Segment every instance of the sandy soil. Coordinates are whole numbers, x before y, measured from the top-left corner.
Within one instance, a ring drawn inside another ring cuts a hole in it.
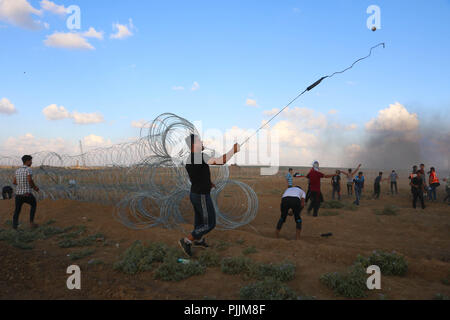
[[[338,215],[313,217],[307,215],[306,210],[302,211],[303,223],[302,240],[295,241],[295,223],[290,216],[281,233],[281,239],[274,239],[274,229],[279,217],[280,198],[286,183],[281,175],[274,177],[261,177],[255,174],[240,174],[239,168],[234,168],[233,176],[249,183],[257,192],[259,199],[259,210],[256,219],[248,226],[232,231],[213,231],[208,238],[210,243],[226,242],[230,246],[219,254],[224,257],[240,255],[245,248],[253,245],[258,251],[250,257],[256,261],[273,262],[289,260],[297,264],[296,278],[287,284],[301,295],[314,296],[318,299],[337,299],[333,292],[319,282],[319,278],[323,273],[344,270],[352,264],[358,254],[369,254],[374,250],[395,251],[405,256],[409,264],[408,274],[404,277],[382,277],[382,290],[371,292],[368,299],[378,299],[382,293],[387,299],[432,299],[438,292],[450,297],[450,287],[441,281],[450,278],[450,207],[442,202],[427,202],[427,210],[412,210],[407,180],[403,179],[400,184],[400,194],[392,197],[388,192],[387,183],[383,183],[381,200],[371,200],[372,178],[368,181],[360,208],[356,211],[321,209],[321,213],[337,210]],[[39,203],[36,221],[40,223],[53,219],[58,226],[86,225],[89,233],[102,232],[110,245],[98,244],[94,255],[76,262],[82,269],[82,290],[69,291],[66,287],[66,268],[73,263],[66,255],[80,249],[63,249],[58,247],[56,238],[36,241],[34,250],[20,250],[0,241],[0,299],[202,299],[206,297],[220,299],[239,299],[239,288],[248,283],[239,276],[224,275],[219,268],[208,268],[206,274],[175,283],[154,280],[151,272],[129,276],[113,270],[112,265],[129,245],[136,240],[159,241],[174,246],[182,235],[181,231],[158,228],[141,231],[130,230],[112,218],[113,207],[89,203],[45,200]],[[0,201],[0,224],[12,219],[13,201]],[[376,215],[374,211],[382,208],[387,204],[394,204],[400,208],[396,216]],[[331,191],[329,181],[324,179],[322,186],[325,199],[330,201]],[[106,264],[93,266],[87,263],[92,258],[103,260]],[[25,224],[28,218],[28,208],[24,207],[20,220]],[[320,238],[321,233],[332,232],[333,236],[329,238]],[[344,195],[342,201],[350,203],[354,199]],[[306,180],[299,180],[299,184],[306,187]],[[437,195],[442,199],[444,186]]]

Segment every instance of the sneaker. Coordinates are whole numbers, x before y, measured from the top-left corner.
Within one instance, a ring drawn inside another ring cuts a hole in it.
[[[198,241],[194,241],[193,244],[194,247],[207,248],[210,246],[206,243],[205,238],[204,238]]]
[[[192,257],[192,253],[191,248],[192,244],[186,242],[183,237],[183,239],[179,239],[181,240],[178,242],[183,251],[188,257]]]

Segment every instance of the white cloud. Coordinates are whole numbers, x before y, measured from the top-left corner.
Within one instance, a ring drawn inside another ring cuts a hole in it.
[[[198,82],[194,81],[194,82],[191,88],[192,91],[196,91],[200,89],[200,86]]]
[[[66,110],[64,106],[59,106],[59,108],[56,104],[52,104],[43,109],[42,112],[45,116],[47,120],[58,120],[67,119],[71,117],[70,112]]]
[[[21,136],[7,138],[0,149],[1,153],[13,156],[21,156],[24,154],[30,154],[47,151],[50,152],[55,152],[62,155],[66,154],[71,155],[76,155],[80,154],[79,144],[69,140],[66,140],[60,137],[52,139],[36,137],[32,133],[28,133]],[[90,134],[82,139],[82,142],[85,152],[90,148],[105,147],[112,145],[111,140],[94,134]]]
[[[258,107],[258,105],[256,101],[256,100],[248,98],[246,100],[246,105],[249,106],[254,107]]]
[[[132,120],[131,125],[133,128],[137,128],[141,129],[144,128],[149,128],[150,126],[150,122],[146,120],[142,119],[138,121],[133,121]]]
[[[83,36],[89,38],[95,38],[101,40],[103,40],[104,34],[102,31],[96,31],[95,28],[91,27],[90,26],[89,30],[83,33]]]
[[[273,126],[273,130],[277,131],[281,143],[284,143],[289,146],[294,147],[309,148],[317,146],[319,141],[317,137],[313,133],[309,133],[302,130],[297,126],[295,122],[288,121],[286,120],[282,120]]]
[[[31,16],[35,15],[39,16],[43,13],[41,11],[35,8],[26,0],[0,0],[0,20],[11,24],[20,27],[28,29],[35,30],[42,28],[40,21],[36,20]]]
[[[304,129],[325,129],[328,125],[328,121],[325,115],[321,113],[316,112],[312,109],[295,107],[291,108],[287,107],[280,115],[280,117],[295,122],[298,127]],[[263,111],[263,114],[267,116],[273,116],[280,111],[279,109],[273,108],[275,109]]]
[[[332,109],[328,111],[328,114],[332,115],[336,115],[338,112],[338,110]]]
[[[75,125],[76,124],[93,124],[105,122],[104,121],[103,115],[99,113],[80,113],[76,111],[75,111],[73,112],[72,112],[71,116],[74,120]]]
[[[112,144],[111,140],[108,139],[108,140],[103,137],[95,135],[96,134],[91,134],[83,138],[82,143],[83,141],[83,146],[90,147],[104,147]]]
[[[124,25],[117,23],[113,24],[113,30],[116,31],[115,33],[110,35],[110,38],[113,39],[124,39],[132,36],[133,34],[131,30],[135,29],[133,24],[132,19],[129,19],[129,21],[128,25]]]
[[[68,153],[72,153],[77,149],[74,149],[74,145],[66,142],[63,138],[55,138],[51,139],[39,138],[34,137],[30,132],[24,135],[17,137],[10,137],[6,139],[2,147],[3,151],[4,152],[9,155],[15,155],[19,156],[25,154],[30,154],[39,152],[44,151],[51,151],[56,152],[61,154]]]
[[[62,32],[56,32],[51,35],[47,36],[47,38],[44,42],[46,46],[60,48],[70,49],[91,50],[95,49],[83,36],[78,33],[70,32],[66,33]]]
[[[47,0],[42,0],[40,3],[41,8],[46,11],[51,12],[51,13],[63,16],[67,14],[67,9],[63,6],[65,5],[58,5],[51,1]]]
[[[4,114],[9,115],[16,113],[17,111],[14,105],[6,98],[2,98],[1,100],[0,98],[0,114]]]
[[[392,104],[387,108],[379,111],[378,117],[369,121],[366,125],[366,130],[371,131],[390,131],[397,132],[414,131],[419,128],[419,122],[417,114],[409,113],[407,109],[402,105],[397,102],[394,104]]]
[[[181,91],[186,89],[182,86],[174,86],[173,85],[172,90],[177,91]]]
[[[100,123],[104,122],[104,118],[102,114],[98,113],[80,113],[76,111],[70,112],[63,106],[57,106],[56,104],[52,104],[43,109],[42,112],[45,116],[47,120],[53,120],[73,119],[74,123],[83,125],[88,124],[93,124]]]

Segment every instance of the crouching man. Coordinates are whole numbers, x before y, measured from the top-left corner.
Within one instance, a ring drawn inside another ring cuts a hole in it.
[[[279,234],[282,227],[285,222],[290,210],[292,210],[295,219],[296,225],[296,240],[299,240],[301,232],[302,226],[302,220],[300,214],[305,205],[306,194],[300,187],[296,186],[287,189],[284,193],[282,197],[281,206],[281,216],[278,222],[276,229],[276,237],[279,238]]]

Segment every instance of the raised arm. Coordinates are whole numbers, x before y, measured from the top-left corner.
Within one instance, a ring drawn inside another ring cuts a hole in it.
[[[359,170],[362,165],[363,164],[359,164],[357,168],[352,172],[352,176],[354,176]]]
[[[213,158],[209,159],[208,164],[211,165],[225,165],[234,155],[240,151],[240,146],[237,142],[230,151],[222,156],[223,157]]]

